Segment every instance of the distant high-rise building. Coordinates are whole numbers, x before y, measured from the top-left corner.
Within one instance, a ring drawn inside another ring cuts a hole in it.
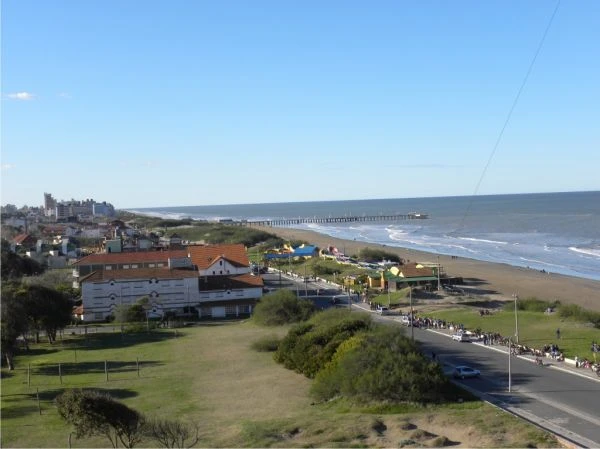
[[[56,211],[56,207],[57,203],[50,193],[44,193],[44,208],[45,214],[46,216],[50,216],[55,215]]]

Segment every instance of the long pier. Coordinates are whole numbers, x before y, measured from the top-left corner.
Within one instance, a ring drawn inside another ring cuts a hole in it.
[[[428,214],[416,213],[409,213],[407,214],[377,215],[347,216],[339,217],[320,217],[288,218],[268,220],[251,221],[245,220],[240,221],[226,220],[221,220],[221,223],[245,226],[264,226],[271,227],[286,226],[302,224],[320,224],[343,223],[361,222],[392,221],[420,219],[425,219],[429,218]]]

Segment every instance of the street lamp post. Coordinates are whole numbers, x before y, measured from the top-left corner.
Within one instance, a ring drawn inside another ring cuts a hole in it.
[[[511,392],[511,385],[512,381],[511,376],[511,356],[512,342],[510,336],[508,340],[509,341],[508,350],[508,392]]]
[[[437,257],[437,289],[438,291],[441,290],[440,275],[440,269],[439,254]]]
[[[518,323],[517,304],[518,298],[518,294],[514,293],[516,294],[513,294],[514,299],[514,303],[515,323],[515,341],[517,345],[519,342]]]
[[[305,293],[305,297],[309,296],[308,295],[307,284],[308,280],[307,276],[306,265],[304,265],[304,275]]]
[[[413,323],[414,317],[412,303],[412,284],[408,287],[410,288],[409,292],[410,312],[410,318],[411,336],[411,340],[414,341],[414,328]]]

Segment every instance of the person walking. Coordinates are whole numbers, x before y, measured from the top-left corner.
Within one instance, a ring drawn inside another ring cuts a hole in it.
[[[559,328],[557,328],[556,333],[556,337],[558,341],[560,338],[561,333]]]

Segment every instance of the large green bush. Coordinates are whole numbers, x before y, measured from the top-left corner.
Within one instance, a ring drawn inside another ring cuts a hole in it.
[[[528,297],[530,298],[518,299],[517,302],[517,309],[520,311],[545,312],[549,308],[555,309],[561,303],[557,301],[547,301],[541,300],[535,297]],[[514,303],[511,301],[504,304],[504,310],[510,311],[514,310]]]
[[[299,322],[307,320],[316,310],[314,304],[309,300],[297,298],[295,294],[289,290],[278,290],[278,291],[265,295],[256,306],[254,310],[253,318],[257,324],[268,326],[273,326]]]
[[[286,368],[294,370],[310,378],[314,377],[326,364],[330,362],[339,345],[354,335],[371,328],[371,318],[366,314],[351,313],[346,310],[331,309],[318,314],[308,322],[292,328],[280,344],[274,357],[277,362],[283,364]]]
[[[385,260],[390,260],[390,261],[399,263],[402,262],[401,258],[397,255],[393,253],[377,249],[365,247],[359,251],[359,255],[358,256],[360,260],[370,262],[377,262]]]
[[[440,366],[423,356],[416,345],[405,336],[402,329],[389,326],[378,326],[373,330],[357,338],[347,340],[345,344],[340,346],[328,365],[317,374],[311,393],[321,401],[340,395],[361,401],[378,401],[424,403],[442,402],[449,383]]]

